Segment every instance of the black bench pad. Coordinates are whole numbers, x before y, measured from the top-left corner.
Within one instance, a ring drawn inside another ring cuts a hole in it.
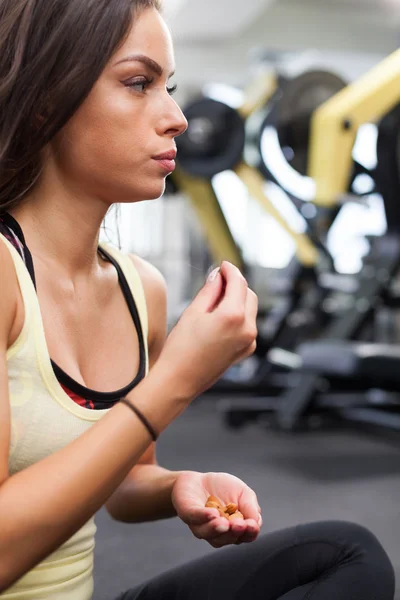
[[[352,342],[344,341],[327,340],[323,341],[304,342],[297,350],[297,354],[301,357],[302,365],[302,370],[311,371],[323,375],[350,378],[365,378],[379,382],[400,386],[400,346],[394,345]]]

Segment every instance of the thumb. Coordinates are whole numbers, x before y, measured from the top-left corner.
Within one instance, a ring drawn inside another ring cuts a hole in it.
[[[192,305],[205,312],[211,312],[219,302],[224,288],[224,281],[220,272],[220,268],[216,268],[208,277],[206,282],[202,289],[199,292],[192,303]]]
[[[252,519],[256,521],[256,522],[260,522],[261,512],[257,498],[256,493],[247,486],[243,491],[240,500],[239,505],[239,509],[243,514],[245,519]]]

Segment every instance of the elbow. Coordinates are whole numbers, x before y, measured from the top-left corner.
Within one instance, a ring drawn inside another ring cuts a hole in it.
[[[120,515],[113,505],[106,504],[105,507],[108,513],[112,520],[118,522],[122,522],[120,516]]]
[[[26,552],[22,551],[30,547],[29,541],[25,544],[21,539],[21,546],[23,543],[24,549],[18,544],[10,543],[10,540],[3,539],[0,545],[0,596],[15,584],[40,562],[43,557],[35,559]],[[11,596],[15,595],[19,597],[19,594],[14,592]]]
[[[137,498],[135,496],[132,492],[132,486],[128,485],[121,485],[108,500],[105,504],[105,508],[112,519],[117,522],[129,524],[130,523],[137,523],[141,520],[137,518],[138,506]]]
[[[0,556],[0,565],[1,563],[0,572],[0,594],[7,591],[15,582],[22,577],[24,573],[18,574],[15,571],[15,560],[14,563],[14,568],[12,568],[11,562],[9,557]]]
[[[132,520],[127,518],[126,511],[120,501],[117,497],[112,497],[105,505],[106,510],[113,521],[124,523],[128,523],[133,522]]]
[[[132,510],[125,509],[121,506],[119,506],[115,503],[110,503],[105,506],[106,510],[113,521],[126,524],[132,524],[141,522],[141,520],[137,518]]]
[[[106,510],[111,518],[113,520],[118,522],[120,520],[119,517],[117,504],[112,497],[104,506]]]

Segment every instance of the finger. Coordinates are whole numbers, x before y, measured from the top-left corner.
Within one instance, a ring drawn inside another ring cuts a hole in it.
[[[216,509],[210,508],[194,507],[186,514],[179,517],[188,525],[191,526],[202,526],[207,524],[216,519],[220,519],[220,512]]]
[[[221,548],[224,546],[233,545],[237,544],[238,541],[245,532],[246,530],[246,525],[242,519],[240,524],[234,524],[233,522],[229,522],[229,529],[226,533],[222,533],[214,537],[207,538],[207,541],[215,548]]]
[[[191,306],[195,305],[200,310],[204,312],[211,312],[219,301],[224,288],[224,281],[219,269],[215,269],[209,276],[205,284],[193,301]]]
[[[241,353],[236,362],[239,362],[253,355],[257,348],[257,338],[258,334],[257,327],[258,299],[256,295],[253,291],[249,289],[246,302],[246,319],[249,339],[250,343],[248,347],[243,351]]]
[[[245,486],[242,492],[239,502],[239,510],[243,515],[245,519],[253,519],[258,524],[261,516],[261,512],[257,497],[254,491],[249,487]]]
[[[207,540],[213,548],[219,549],[220,548],[231,545],[239,545],[240,536],[237,535],[230,531],[226,534],[222,535],[217,538],[211,540]]]
[[[226,261],[224,261],[221,266],[221,274],[225,281],[225,294],[221,301],[220,306],[229,311],[229,313],[239,315],[244,314],[245,305],[246,305],[248,285],[246,280],[237,267]]]
[[[210,542],[213,547],[219,548],[228,545],[239,545],[243,543],[249,543],[254,541],[257,539],[259,532],[259,526],[252,520],[234,519],[231,523],[230,531],[211,540]]]
[[[259,304],[258,297],[250,288],[247,292],[246,303],[246,315],[249,323],[256,325]]]
[[[255,340],[247,349],[245,352],[244,356],[241,360],[248,358],[254,354],[257,348],[257,343]]]
[[[255,341],[243,352],[238,355],[238,357],[233,364],[233,365],[237,365],[239,364],[246,359],[252,356],[255,352],[257,348],[257,342]]]
[[[202,539],[209,541],[216,539],[222,535],[227,534],[230,530],[230,522],[225,518],[220,516],[217,518],[213,518],[210,522],[197,525],[191,527],[193,533],[197,538]]]
[[[256,540],[260,533],[260,527],[257,522],[251,519],[249,519],[244,521],[245,526],[245,530],[240,534],[236,543],[238,544],[245,543],[251,543]]]

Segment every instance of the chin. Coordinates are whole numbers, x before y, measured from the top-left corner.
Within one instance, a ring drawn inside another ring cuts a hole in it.
[[[155,200],[160,198],[164,194],[166,186],[165,179],[160,183],[144,188],[140,195],[141,200]]]
[[[162,184],[158,183],[158,185],[144,186],[140,189],[136,188],[122,194],[121,193],[117,194],[118,198],[118,203],[127,204],[145,201],[157,200],[164,194],[166,185],[164,180]]]

